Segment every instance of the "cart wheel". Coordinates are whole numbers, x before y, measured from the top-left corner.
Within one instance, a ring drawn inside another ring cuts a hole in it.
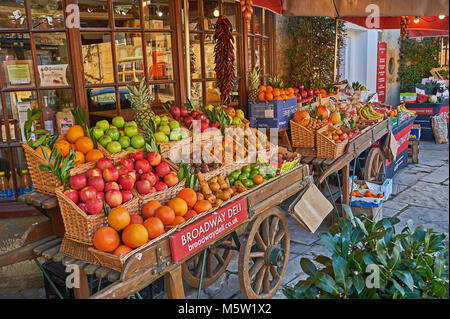
[[[385,176],[385,165],[384,156],[380,148],[372,148],[368,153],[364,169],[364,180],[371,182],[383,181]]]
[[[281,284],[287,268],[289,258],[290,236],[287,220],[283,211],[279,207],[276,207],[258,216],[251,226],[247,239],[242,243],[239,257],[238,274],[241,291],[244,298],[251,299],[269,299],[273,297]]]
[[[233,251],[230,247],[234,245],[234,242],[231,235],[229,235],[217,245],[212,247],[209,247],[206,256],[206,263],[202,283],[202,288],[209,286],[215,282],[225,271],[231,259]],[[203,251],[202,251],[182,264],[182,272],[183,280],[192,287],[199,288],[201,270],[203,261]]]

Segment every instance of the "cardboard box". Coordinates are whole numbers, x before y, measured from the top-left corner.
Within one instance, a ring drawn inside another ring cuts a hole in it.
[[[395,118],[391,116],[389,116],[388,119],[389,119],[389,123],[391,128],[394,128],[398,126],[399,116],[395,117]]]
[[[409,140],[420,140],[421,127],[420,124],[413,124],[410,134]]]
[[[363,214],[370,218],[376,222],[377,222],[383,218],[383,206],[381,205],[377,207],[365,207],[357,206],[351,207],[352,213],[355,217]]]
[[[415,103],[417,99],[417,93],[400,93],[400,103]]]
[[[280,100],[272,100],[268,102],[264,101],[257,101],[256,103],[251,101],[248,102],[248,106],[250,123],[250,127],[276,128],[279,129],[289,126],[289,122],[297,111],[297,101],[295,97],[294,98],[286,99],[286,101]]]
[[[351,196],[350,200],[355,202],[355,206],[371,206],[367,204],[373,203],[375,207],[379,206],[380,202],[387,201],[392,193],[393,181],[392,179],[388,178],[382,183],[369,182],[357,180],[355,176],[351,176],[349,182],[349,190],[359,190],[360,192],[364,192],[367,190],[371,190],[375,194],[384,193],[384,198],[356,197]],[[356,184],[363,185],[367,185],[366,189],[361,188]],[[351,203],[352,207],[354,205]],[[356,182],[355,184],[354,179]]]

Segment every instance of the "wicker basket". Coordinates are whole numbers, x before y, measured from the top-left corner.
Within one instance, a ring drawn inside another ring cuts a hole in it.
[[[369,127],[374,125],[382,121],[384,119],[375,119],[371,120],[367,119],[363,119],[359,118],[357,122],[357,126],[362,127]]]
[[[317,153],[316,148],[300,148],[296,149],[296,152],[300,154],[301,156],[306,157],[316,157],[317,155]]]
[[[187,131],[189,134],[189,138],[187,138],[177,141],[173,141],[157,143],[160,147],[162,157],[168,157],[171,149],[175,146],[178,147],[184,147],[187,145],[191,146],[190,145],[192,142],[192,132],[186,128],[182,127],[181,129]]]
[[[184,188],[186,184],[186,180],[184,179],[174,186],[162,191],[157,192],[149,194],[138,194],[139,202],[141,206],[148,202],[152,200],[157,200],[161,202],[167,201],[175,197],[178,193],[180,191]]]
[[[115,154],[111,154],[108,150],[103,147],[102,145],[98,144],[98,148],[105,156],[106,158],[110,158],[114,165],[117,165],[120,161],[124,159],[128,159],[129,157],[135,150],[132,150],[120,152]]]
[[[315,147],[316,143],[316,135],[314,131],[308,129],[292,120],[290,120],[291,138],[293,147],[310,148],[311,148]]]
[[[83,244],[92,245],[93,234],[100,228],[107,225],[107,218],[104,214],[88,215],[84,212],[71,200],[63,193],[63,188],[57,188],[56,193],[65,229],[65,237],[69,239]],[[121,205],[123,207],[131,214],[135,214],[139,213],[139,205],[140,201],[137,193],[134,193],[135,195],[133,199]]]
[[[332,129],[338,129],[339,125],[335,126],[331,125],[328,125],[323,127],[317,131],[317,148],[316,146],[317,153],[317,157],[321,158],[330,159],[335,159],[344,154],[346,150],[346,147],[348,143],[348,138],[344,141],[337,143],[329,139],[322,134],[321,133],[327,130]]]
[[[35,190],[42,193],[55,196],[56,194],[56,188],[63,187],[61,183],[51,171],[41,171],[38,167],[39,164],[47,165],[47,163],[43,157],[42,157],[33,149],[26,143],[22,144],[30,174]],[[78,165],[70,170],[70,174],[71,176],[83,173],[90,169],[95,168],[97,162],[91,162]]]
[[[63,238],[60,248],[60,252],[66,255],[75,259],[81,260],[94,265],[99,265],[98,261],[94,257],[88,250],[92,246],[90,245],[79,243],[71,240],[67,238]]]

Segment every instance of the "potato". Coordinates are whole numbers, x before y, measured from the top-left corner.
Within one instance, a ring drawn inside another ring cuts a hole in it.
[[[197,200],[204,200],[205,199],[203,193],[199,192],[197,192]]]
[[[212,192],[216,192],[220,190],[221,189],[219,184],[216,182],[211,182],[213,183],[209,183],[209,186]]]

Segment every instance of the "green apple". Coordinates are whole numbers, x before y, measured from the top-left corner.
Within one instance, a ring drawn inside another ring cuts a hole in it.
[[[165,115],[160,117],[160,122],[167,122],[168,124],[169,120],[169,117]]]
[[[98,141],[100,144],[101,145],[106,148],[109,143],[113,141],[112,140],[111,137],[107,135],[103,135]]]
[[[164,125],[160,126],[158,130],[160,131],[158,132],[162,132],[166,135],[169,135],[171,131],[170,127],[168,126],[170,125]]]
[[[175,121],[171,121],[169,124],[170,129],[173,130],[177,128],[180,128],[180,125],[178,121],[174,120]]]
[[[172,141],[177,141],[181,139],[181,131],[177,130],[175,130],[170,132],[169,140]]]
[[[110,137],[114,141],[118,141],[120,137],[120,134],[117,128],[113,127],[106,130],[105,134]]]
[[[125,132],[122,130],[119,131],[120,137],[121,137],[125,136]]]
[[[122,149],[120,143],[116,141],[112,141],[107,145],[107,149],[111,154],[115,154],[119,152],[121,152]]]
[[[156,132],[154,135],[157,142],[164,142],[167,137],[164,133],[159,131],[160,132]]]
[[[236,117],[240,118],[242,121],[245,117],[245,114],[244,113],[241,109],[237,109],[236,112]]]
[[[181,135],[182,139],[189,138],[189,133],[185,130],[182,129],[181,131]]]
[[[142,148],[145,144],[145,140],[142,135],[136,135],[131,138],[131,144],[134,148],[138,149]]]
[[[131,141],[129,137],[127,136],[122,136],[119,138],[119,142],[123,150],[124,149],[125,149],[130,146]]]
[[[128,121],[130,122],[126,122],[124,125],[124,127],[128,127],[132,126],[133,127],[137,127],[137,123],[134,121]]]
[[[129,138],[133,138],[132,137],[137,135],[139,132],[137,127],[131,126],[129,126],[124,129],[125,135],[129,137]]]
[[[124,118],[121,116],[117,116],[112,119],[112,123],[115,127],[120,128],[122,128],[124,126],[125,122]]]
[[[102,130],[103,131],[107,131],[105,130],[109,129],[110,124],[109,123],[107,120],[102,120],[97,122],[96,123],[96,127]]]
[[[104,131],[101,129],[97,127],[95,127],[92,129],[92,133],[96,140],[98,140],[104,135]]]
[[[154,118],[154,120],[156,124],[156,126],[159,126],[161,121],[161,117],[158,115],[157,114]]]
[[[126,148],[125,151],[136,150],[132,147],[130,146]]]
[[[238,117],[234,117],[232,121],[232,125],[238,125],[242,124],[242,122],[241,118]]]

